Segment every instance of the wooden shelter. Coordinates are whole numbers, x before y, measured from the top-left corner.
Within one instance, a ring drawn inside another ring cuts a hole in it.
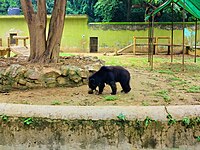
[[[171,62],[173,62],[173,49],[174,45],[173,40],[174,39],[173,32],[173,25],[174,19],[173,21],[174,9],[174,4],[176,4],[180,7],[182,8],[183,20],[183,42],[182,46],[183,50],[183,60],[182,58],[183,67],[184,69],[184,63],[185,45],[184,37],[185,21],[185,11],[189,12],[191,14],[196,18],[195,25],[195,47],[194,45],[195,51],[195,57],[194,62],[196,62],[196,52],[197,44],[196,46],[197,40],[197,22],[199,18],[200,20],[200,9],[199,0],[167,0],[167,1],[154,10],[149,14],[147,14],[146,18],[144,19],[149,21],[149,35],[148,33],[149,39],[149,45],[148,56],[151,67],[153,70],[153,46],[154,40],[153,42],[154,34],[154,19],[155,15],[161,11],[161,10],[166,8],[167,7],[171,7],[172,13],[172,18],[171,23],[172,21],[171,40]]]

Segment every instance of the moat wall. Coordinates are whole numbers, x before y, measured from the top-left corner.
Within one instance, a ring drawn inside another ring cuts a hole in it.
[[[80,107],[72,106],[43,106],[25,105],[1,104],[0,107],[1,120],[0,125],[0,148],[5,149],[45,149],[57,149],[61,150],[68,149],[74,149],[78,150],[87,149],[98,149],[96,150],[105,149],[112,150],[117,149],[122,150],[145,149],[168,149],[177,148],[190,150],[199,149],[200,147],[200,143],[199,139],[200,135],[200,122],[199,118],[200,112],[199,106],[170,106],[166,107],[162,106],[153,106],[141,107],[133,106],[127,107],[121,106],[117,107],[113,106],[106,106],[90,107],[84,106]]]

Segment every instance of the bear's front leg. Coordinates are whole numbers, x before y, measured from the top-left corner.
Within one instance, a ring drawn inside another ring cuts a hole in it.
[[[112,91],[111,95],[115,95],[117,90],[116,85],[117,84],[113,81],[109,83],[110,87],[111,87]]]
[[[100,83],[99,86],[99,94],[102,94],[103,90],[105,86],[105,84],[104,83]]]

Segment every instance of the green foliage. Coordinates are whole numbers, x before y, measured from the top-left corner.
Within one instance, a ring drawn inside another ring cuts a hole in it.
[[[29,125],[33,123],[33,119],[31,118],[25,118],[23,122],[25,126],[26,125]]]
[[[142,104],[144,106],[149,106],[149,103],[147,101],[143,101]]]
[[[6,122],[10,119],[9,118],[7,115],[3,114],[4,115],[0,115],[1,120],[5,122]]]
[[[185,116],[182,120],[182,122],[184,126],[189,126],[191,121],[190,122],[190,118],[186,117]]]
[[[115,95],[107,95],[109,96],[105,96],[104,99],[107,101],[114,101],[118,99],[119,98]]]
[[[196,123],[199,124],[200,124],[200,117],[197,117],[195,120]]]
[[[103,21],[105,22],[110,21],[115,21],[113,22],[120,21],[118,22],[127,21],[144,22],[144,18],[145,14],[146,6],[148,6],[146,2],[150,3],[155,6],[157,7],[165,2],[165,0],[156,0],[152,1],[148,0],[129,0],[131,1],[123,0],[67,0],[67,4],[66,11],[67,14],[87,14],[89,18],[89,22],[94,22],[94,21],[98,22]],[[7,14],[7,11],[8,7],[17,7],[21,8],[20,0],[0,0],[0,14],[4,14],[3,15]],[[159,17],[156,17],[156,21],[163,22],[170,21],[172,20],[171,15],[171,8],[169,7],[165,9],[164,9],[161,14],[163,14]],[[182,14],[179,6],[175,4],[174,7],[174,21],[182,21]],[[54,0],[46,0],[46,2],[47,14],[51,14],[54,6]],[[194,21],[195,18],[190,15],[190,14],[186,12],[186,21]],[[32,0],[32,2],[35,12],[37,9],[37,0]],[[137,7],[132,7],[135,6]]]
[[[150,126],[149,125],[153,120],[149,117],[147,116],[144,121],[145,128],[146,127]]]
[[[110,22],[116,13],[120,2],[122,4],[119,0],[100,0],[95,4],[94,9],[95,7],[95,16],[96,16],[100,19],[97,19],[97,21],[101,21],[102,20],[104,22]]]
[[[120,113],[117,117],[119,120],[124,121],[126,120],[126,116],[122,113]]]
[[[171,114],[168,114],[167,117],[168,121],[168,125],[172,125],[176,123],[176,122],[175,118],[174,120]]]
[[[51,105],[61,105],[61,102],[57,100],[56,100],[52,102]]]
[[[159,73],[165,74],[174,75],[174,72],[170,70],[158,70],[158,74]]]
[[[187,90],[188,93],[200,93],[200,86],[193,86],[188,89]]]
[[[59,56],[63,57],[70,56],[75,56],[75,54],[65,53],[60,52],[59,55]]]
[[[163,98],[165,102],[169,102],[171,98],[170,97],[168,93],[168,91],[164,90],[162,90],[158,92],[157,91],[156,96],[159,96]]]
[[[0,14],[3,15],[7,14],[7,10],[9,6],[9,4],[7,0],[0,0]]]
[[[183,85],[187,84],[187,81],[179,79],[180,80],[174,80],[175,82],[170,83],[172,86]]]
[[[200,136],[199,136],[196,138],[199,143],[200,141]]]

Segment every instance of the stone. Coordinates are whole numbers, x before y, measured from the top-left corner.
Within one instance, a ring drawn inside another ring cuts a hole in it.
[[[57,79],[57,83],[60,85],[66,85],[69,81],[69,79],[65,77],[58,77]]]
[[[85,79],[89,77],[89,71],[85,69],[80,69],[80,76]]]
[[[68,65],[63,65],[60,67],[61,73],[62,75],[67,76],[69,72],[70,66]]]
[[[74,75],[69,77],[69,78],[71,78],[69,79],[76,83],[78,83],[83,80],[82,79],[79,75]]]
[[[43,77],[48,78],[56,78],[61,75],[61,71],[57,69],[53,68],[44,68],[42,72],[43,76]]]
[[[26,85],[28,88],[32,88],[36,87],[34,83],[28,82],[27,81]]]
[[[29,79],[34,80],[39,80],[41,78],[41,74],[38,70],[34,69],[29,69],[25,74],[24,76]]]
[[[26,85],[27,81],[23,79],[19,79],[18,83],[22,85]]]
[[[103,65],[98,63],[94,63],[94,64],[84,66],[85,69],[93,72],[96,71],[98,71]]]

